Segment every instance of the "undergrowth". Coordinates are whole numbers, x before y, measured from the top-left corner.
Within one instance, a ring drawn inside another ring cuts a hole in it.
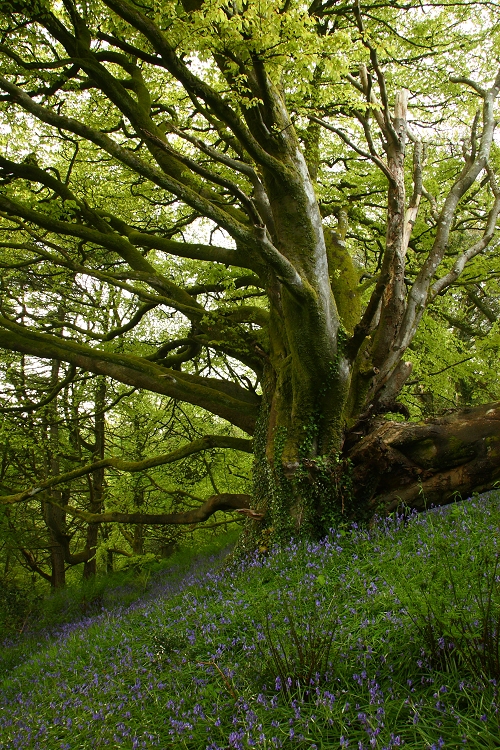
[[[499,560],[500,498],[498,493],[416,517],[383,519],[369,529],[332,530],[320,543],[294,544],[227,566],[223,552],[206,554],[177,572],[153,571],[135,599],[118,604],[118,589],[105,591],[99,609],[71,622],[23,636],[3,649],[5,663],[10,665],[0,685],[0,748],[71,750],[79,748],[183,748],[187,750],[244,750],[248,748],[359,749],[499,748],[500,740],[498,704],[500,596]],[[25,644],[29,655],[23,660],[8,657]]]

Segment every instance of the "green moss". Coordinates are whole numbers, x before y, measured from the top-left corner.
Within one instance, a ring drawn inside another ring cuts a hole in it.
[[[433,439],[429,438],[418,443],[412,451],[411,456],[414,461],[420,465],[431,465],[437,454],[437,448]]]
[[[325,241],[327,252],[330,282],[341,323],[347,331],[352,332],[361,317],[361,298],[358,288],[358,273],[343,240],[330,230],[325,227]]]
[[[447,467],[457,466],[473,458],[475,454],[475,450],[474,445],[469,442],[465,442],[456,436],[451,435],[447,440],[438,440],[432,437],[428,438],[410,446],[407,452],[409,458],[423,468],[432,468],[437,469]]]
[[[489,454],[500,457],[500,438],[495,436],[491,436],[485,439],[486,448]]]

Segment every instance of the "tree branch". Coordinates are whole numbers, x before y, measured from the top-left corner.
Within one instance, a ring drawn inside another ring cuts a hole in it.
[[[166,292],[172,301],[172,306],[179,306],[180,311],[188,315],[193,313],[202,314],[204,308],[198,303],[186,292],[156,270],[128,240],[111,230],[107,232],[97,230],[76,222],[62,221],[28,207],[5,196],[0,195],[0,209],[8,215],[17,216],[55,233],[83,239],[114,251],[127,262],[134,271],[143,272],[143,280],[155,289],[161,292]]]
[[[488,216],[487,224],[481,239],[460,255],[455,262],[450,272],[442,277],[432,285],[429,295],[429,300],[433,301],[437,295],[456,281],[463,271],[467,262],[477,255],[484,251],[491,241],[495,233],[497,220],[500,213],[500,195],[497,195]],[[496,243],[495,248],[500,246],[500,243]]]
[[[138,388],[143,388],[200,406],[210,412],[218,415],[252,435],[261,397],[231,382],[208,378],[164,368],[140,357],[124,354],[116,354],[91,348],[66,339],[32,331],[0,315],[0,346],[6,349],[21,352],[42,358],[55,359],[68,362],[87,371],[109,376],[119,381]]]
[[[100,469],[110,468],[131,473],[142,471],[181,460],[189,456],[202,451],[217,448],[226,448],[251,453],[253,449],[253,442],[247,439],[216,435],[208,435],[167,454],[163,454],[138,461],[126,461],[117,457],[104,458],[60,475],[52,477],[42,482],[36,487],[15,494],[0,496],[0,504],[9,505],[28,500],[50,488],[73,481],[73,480],[92,473]],[[44,501],[53,503],[51,499],[44,497]]]
[[[165,142],[146,129],[141,129],[141,132],[151,141],[167,153],[175,155],[177,159],[190,168],[193,172],[198,174],[206,179],[227,189],[233,196],[239,200],[242,206],[246,211],[253,224],[259,226],[263,223],[251,199],[232,181],[222,177],[198,164],[197,162],[172,148]]]
[[[36,404],[26,404],[16,407],[1,407],[0,412],[5,413],[20,413],[37,411],[48,404],[74,379],[76,372],[76,367],[71,366],[66,377],[62,380],[50,391],[48,395]]]
[[[427,306],[429,290],[433,276],[444,257],[448,244],[451,228],[459,202],[472,186],[483,169],[488,168],[488,161],[496,123],[494,115],[494,103],[500,91],[500,68],[494,83],[485,94],[482,113],[483,127],[478,149],[473,160],[467,159],[461,172],[447,195],[437,223],[437,230],[432,249],[415,280],[408,296],[406,310],[399,331],[397,340],[392,352],[386,361],[380,375],[380,382],[390,373],[413,338],[417,327]],[[451,272],[436,283],[432,289],[432,299],[446,286],[459,276],[466,262],[483,249],[483,244],[489,242],[493,216],[498,214],[498,197],[496,197],[483,238],[459,258]]]
[[[93,513],[77,509],[70,506],[64,506],[65,513],[89,523],[114,523],[160,525],[188,525],[203,522],[218,511],[229,512],[241,512],[253,520],[262,520],[263,514],[250,508],[252,497],[247,494],[239,494],[224,493],[210,496],[205,503],[198,508],[184,512],[156,514],[140,513],[124,513],[116,511],[111,511],[103,513]],[[45,500],[58,507],[63,507],[51,500]]]
[[[202,196],[192,188],[144,161],[131,151],[121,146],[104,133],[74,119],[58,114],[52,110],[37,103],[21,89],[0,75],[0,87],[9,93],[13,101],[42,121],[62,130],[71,132],[93,143],[103,149],[115,159],[160,187],[175,195],[202,215],[206,216],[222,227],[235,239],[256,250],[259,246],[254,233],[209,199]]]
[[[315,122],[336,134],[354,151],[368,160],[372,161],[383,173],[390,183],[394,183],[394,177],[382,159],[375,153],[367,152],[360,148],[340,129],[333,126],[321,119],[311,115],[310,120]]]

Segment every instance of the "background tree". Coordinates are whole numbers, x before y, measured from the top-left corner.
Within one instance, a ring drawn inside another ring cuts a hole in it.
[[[10,367],[4,367],[4,378],[13,381],[2,411],[0,442],[2,449],[1,474],[2,494],[10,494],[16,486],[53,481],[53,464],[63,471],[83,467],[82,475],[67,485],[55,485],[53,492],[63,489],[55,498],[58,515],[48,515],[49,499],[40,493],[23,503],[5,506],[0,527],[0,575],[4,581],[27,579],[22,569],[49,582],[54,589],[64,586],[68,569],[83,567],[83,578],[95,576],[98,560],[102,569],[113,570],[116,557],[130,564],[141,564],[170,556],[180,543],[192,545],[198,536],[195,525],[148,526],[144,524],[114,526],[88,522],[84,519],[67,517],[64,506],[69,505],[84,512],[99,513],[105,509],[129,512],[161,511],[167,514],[189,512],[204,503],[203,496],[218,491],[218,482],[227,484],[229,471],[246,472],[248,468],[234,460],[228,467],[224,452],[211,450],[194,462],[187,459],[127,475],[102,467],[92,472],[93,462],[105,453],[118,452],[136,462],[186,440],[200,438],[206,431],[206,425],[186,408],[179,416],[177,403],[142,393],[134,393],[120,385],[115,393],[102,377],[75,376],[69,367],[60,383],[57,396],[49,389],[54,369],[30,371],[22,361],[13,369],[10,356]],[[228,524],[242,521],[225,517],[204,525],[205,540],[211,533],[228,531]],[[245,482],[231,475],[228,480],[235,491]]]
[[[51,3],[12,0],[2,6],[1,77],[4,143],[0,202],[4,276],[0,347],[61,363],[189,404],[212,414],[217,436],[192,443],[174,457],[216,446],[249,450],[241,432],[254,436],[254,508],[245,493],[216,493],[196,518],[206,517],[217,509],[239,508],[278,534],[322,532],[334,519],[401,503],[446,502],[460,492],[491,486],[498,477],[499,407],[491,405],[424,425],[387,422],[383,414],[411,415],[402,393],[412,373],[412,346],[420,369],[418,331],[422,321],[439,321],[440,341],[457,331],[473,340],[483,339],[495,352],[497,248],[494,239],[500,204],[494,136],[500,77],[497,67],[498,9],[492,3],[452,7],[438,3],[301,3],[169,2],[151,5],[125,0]],[[86,513],[67,504],[64,512],[89,522],[172,522],[164,514]],[[463,294],[477,312],[468,333],[462,320]],[[473,399],[465,376],[458,404]],[[11,504],[27,497],[22,491],[3,500]],[[223,437],[223,420],[234,428]],[[44,492],[57,485],[40,483]]]

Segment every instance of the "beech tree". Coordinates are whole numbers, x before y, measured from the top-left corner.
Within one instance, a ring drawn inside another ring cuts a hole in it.
[[[216,446],[254,453],[254,485],[250,494],[215,493],[198,510],[175,514],[89,513],[64,505],[64,510],[89,522],[192,523],[220,510],[238,510],[252,519],[248,529],[259,539],[300,533],[320,534],[337,519],[445,502],[491,486],[500,478],[500,403],[450,413],[422,424],[412,419],[403,391],[412,378],[412,352],[423,317],[438,309],[450,333],[466,330],[452,308],[465,289],[475,310],[488,309],[490,327],[496,327],[497,221],[500,209],[499,156],[495,133],[500,88],[498,6],[490,2],[461,3],[318,0],[313,1],[165,0],[6,0],[1,7],[1,153],[0,232],[3,271],[0,347],[44,361],[58,362],[187,403],[213,414],[214,433],[167,454],[134,462],[112,455],[1,499],[8,505],[107,466],[138,471]],[[107,289],[97,305],[90,302],[96,287]],[[103,326],[113,309],[114,329]]]

